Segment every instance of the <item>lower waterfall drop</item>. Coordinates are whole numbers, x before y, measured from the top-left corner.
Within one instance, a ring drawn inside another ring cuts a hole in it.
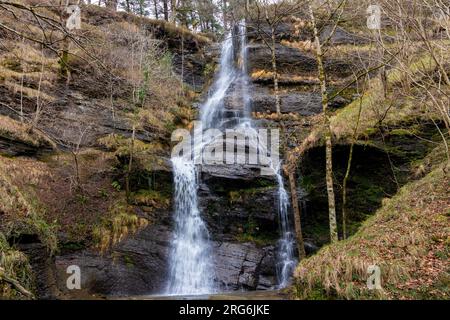
[[[167,293],[171,295],[208,294],[214,292],[214,272],[213,263],[211,259],[211,251],[209,239],[209,233],[205,223],[202,219],[198,208],[197,193],[198,186],[197,179],[197,171],[194,163],[181,157],[172,159],[175,187],[175,226],[169,273],[169,281],[167,289]]]
[[[297,261],[295,257],[296,242],[289,219],[289,196],[284,186],[284,182],[280,170],[277,171],[278,191],[278,207],[279,225],[281,237],[278,241],[277,262],[276,264],[278,280],[278,288],[285,288],[289,283],[294,270],[297,264]]]

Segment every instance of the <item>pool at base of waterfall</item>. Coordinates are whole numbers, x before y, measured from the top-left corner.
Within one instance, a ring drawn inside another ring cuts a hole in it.
[[[142,296],[126,297],[122,298],[118,297],[113,299],[126,300],[288,300],[291,296],[286,292],[281,291],[283,290],[262,290],[260,291],[237,291],[217,293],[213,294],[195,295],[156,295]]]

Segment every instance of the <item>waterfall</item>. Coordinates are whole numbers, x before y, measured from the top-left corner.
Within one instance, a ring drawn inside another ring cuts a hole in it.
[[[184,155],[172,158],[175,189],[174,200],[175,204],[174,221],[175,225],[170,256],[170,264],[167,290],[167,294],[174,295],[195,295],[212,293],[216,290],[214,284],[214,266],[208,229],[200,214],[198,206],[198,187],[197,170],[194,160]],[[201,122],[204,129],[219,127],[228,127],[233,123],[230,119],[237,122],[237,126],[246,128],[256,139],[249,139],[248,143],[254,147],[259,146],[257,131],[253,126],[250,115],[250,107],[249,80],[247,66],[247,52],[246,29],[245,20],[236,27],[239,34],[230,34],[223,41],[221,50],[220,69],[218,76],[212,87],[209,97],[201,107]],[[295,241],[288,218],[289,198],[285,188],[279,165],[272,164],[269,169],[276,174],[278,185],[278,207],[280,234],[277,249],[277,261],[276,265],[279,287],[286,286],[296,264],[294,253]],[[236,89],[241,90],[240,96],[234,96],[241,98],[243,110],[226,110],[224,100],[232,85]],[[238,68],[235,63],[235,47],[233,39],[239,38],[240,46],[238,53]],[[201,149],[206,145],[214,142],[214,136],[207,141],[197,142],[193,149]],[[262,152],[268,151],[263,148]]]
[[[233,39],[231,35],[227,35],[222,44],[219,75],[212,87],[212,93],[207,100],[201,107],[201,121],[205,129],[214,127],[221,120],[224,107],[223,102],[225,96],[232,83],[235,81],[237,75],[233,62]]]
[[[271,168],[276,174],[278,186],[278,213],[280,236],[277,247],[277,258],[276,265],[278,281],[278,287],[282,288],[287,286],[297,263],[295,256],[296,241],[292,230],[292,226],[289,220],[289,197],[284,185],[284,182],[281,171],[281,164],[277,165],[271,163]],[[241,74],[240,75],[240,82],[242,86],[243,101],[245,114],[249,117],[240,125],[245,127],[249,130],[253,131],[253,137],[256,137],[256,131],[253,127],[250,115],[251,101],[249,91],[249,85],[247,61],[248,48],[246,34],[247,34],[245,21],[242,21],[238,26],[241,47],[239,61]],[[253,141],[249,140],[249,144],[258,145],[258,141]]]
[[[289,220],[289,197],[284,185],[283,178],[279,169],[277,170],[278,192],[278,207],[279,227],[281,236],[278,242],[277,258],[276,269],[277,267],[278,285],[281,288],[285,287],[289,284],[290,278],[297,264],[297,261],[295,257],[295,252],[296,244],[295,237],[292,231],[292,226]]]
[[[175,190],[174,198],[175,206],[174,219],[175,225],[170,256],[168,283],[166,293],[172,295],[191,295],[206,294],[214,292],[214,272],[209,235],[207,227],[200,214],[198,206],[198,192],[197,169],[193,160],[188,156],[172,158]],[[218,124],[222,117],[223,107],[223,100],[230,86],[236,79],[236,72],[233,62],[233,47],[232,36],[227,36],[222,44],[219,75],[212,87],[211,93],[206,101],[201,107],[201,121],[204,128],[211,128]],[[203,142],[193,147],[200,150],[207,142]]]
[[[175,227],[172,252],[171,256],[168,289],[168,293],[177,295],[186,294],[205,294],[213,292],[213,264],[211,260],[211,249],[209,245],[209,234],[206,226],[200,215],[197,200],[197,191],[198,187],[197,178],[197,172],[194,164],[184,158],[180,157],[172,159],[175,187]]]

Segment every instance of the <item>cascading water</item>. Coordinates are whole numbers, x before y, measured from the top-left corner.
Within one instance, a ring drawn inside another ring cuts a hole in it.
[[[277,255],[277,262],[276,264],[278,280],[278,287],[282,288],[288,285],[291,276],[297,263],[295,256],[295,247],[296,243],[289,220],[289,199],[288,194],[284,186],[284,182],[281,172],[281,165],[276,166],[271,162],[271,169],[276,173],[278,186],[278,211],[280,234],[281,236],[278,242]],[[244,109],[247,116],[250,112],[250,98],[248,84],[247,55],[248,50],[246,36],[246,25],[244,20],[239,26],[241,48],[239,61],[241,70],[240,81],[242,85],[242,89]],[[256,131],[253,127],[249,116],[242,125],[254,133],[250,136],[257,137]],[[253,144],[261,147],[258,142],[249,140],[249,144]],[[267,151],[262,148],[263,153]]]
[[[206,224],[202,219],[199,211],[197,194],[198,186],[196,166],[193,159],[185,155],[172,158],[175,188],[175,227],[170,262],[169,279],[167,289],[167,294],[174,295],[191,295],[206,294],[215,292],[214,281],[214,270],[209,235]],[[229,119],[224,118],[225,110],[224,99],[232,85],[240,87],[242,97],[243,112],[234,111],[234,116],[237,120],[238,127],[245,128],[250,132],[252,137],[257,137],[257,131],[253,127],[250,115],[250,105],[249,82],[247,68],[247,58],[246,25],[243,21],[238,27],[240,46],[238,64],[240,68],[235,67],[234,60],[235,48],[233,44],[233,35],[227,36],[222,44],[219,75],[212,87],[211,94],[201,108],[201,122],[204,129],[229,126]],[[278,185],[279,206],[278,210],[279,216],[281,237],[278,243],[277,258],[277,273],[280,287],[286,286],[296,264],[294,253],[295,242],[290,226],[288,215],[289,200],[280,171],[280,166],[273,164],[270,167],[277,177]],[[209,141],[201,141],[194,149],[201,149],[206,145],[214,142],[215,137],[211,137]],[[249,146],[260,147],[257,138],[249,140]],[[262,152],[268,151],[263,148]]]
[[[197,200],[197,191],[198,187],[197,176],[197,172],[194,163],[182,157],[172,158],[175,187],[175,227],[169,275],[168,293],[176,295],[187,294],[205,294],[213,292],[213,265],[211,259],[211,249],[209,245],[209,234],[206,226],[200,215]]]
[[[219,75],[212,87],[212,92],[208,99],[201,107],[201,121],[204,129],[211,128],[217,124],[221,120],[224,107],[223,102],[225,96],[232,83],[236,80],[236,72],[233,63],[233,42],[231,36],[227,36],[222,44]]]
[[[197,170],[193,160],[187,155],[172,157],[175,189],[175,213],[174,217],[175,227],[171,252],[167,294],[174,295],[191,295],[206,294],[214,292],[214,271],[208,229],[199,212],[197,191],[198,189]],[[222,44],[221,60],[219,76],[213,85],[211,94],[201,108],[202,112],[201,121],[204,128],[212,128],[222,118],[223,100],[230,86],[235,81],[236,73],[233,64],[233,52],[232,37],[228,36]],[[206,142],[201,142],[193,148],[201,149]]]
[[[297,261],[295,257],[295,248],[296,244],[295,239],[289,219],[289,199],[287,191],[285,190],[283,178],[278,168],[277,172],[278,190],[278,205],[279,225],[281,237],[278,242],[277,259],[277,266],[278,286],[281,288],[285,287],[289,284],[290,278],[297,264]]]

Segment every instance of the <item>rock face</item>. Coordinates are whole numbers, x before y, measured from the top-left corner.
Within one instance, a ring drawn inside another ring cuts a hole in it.
[[[259,249],[254,245],[249,243],[245,244],[231,243],[226,242],[218,244],[214,248],[217,279],[220,287],[230,290],[247,289],[253,290],[257,289],[269,289],[274,285],[276,280],[273,271],[275,266],[273,259],[266,258],[273,255],[273,247],[267,247],[263,249]]]
[[[36,156],[53,151],[53,147],[49,144],[45,145],[36,145],[29,143],[25,141],[20,141],[14,138],[14,139],[10,137],[6,136],[0,134],[0,155],[5,155],[10,157],[21,156],[26,156],[30,157]]]
[[[239,166],[219,166],[203,167],[202,176],[202,182],[199,193],[200,199],[200,207],[211,229],[214,239],[236,240],[237,237],[251,233],[256,237],[260,236],[273,240],[277,238],[277,218],[276,213],[277,195],[276,183],[273,176],[259,176],[260,167]]]
[[[279,238],[277,181],[271,176],[261,176],[261,167],[238,165],[228,166],[223,165],[205,166],[200,169],[199,208],[209,230],[215,270],[215,282],[218,290],[267,290],[275,287],[277,283],[276,266],[277,242]],[[60,254],[55,258],[53,271],[47,274],[53,281],[42,279],[49,284],[41,295],[51,296],[58,292],[65,298],[75,294],[66,288],[67,266],[78,265],[81,269],[82,288],[89,294],[117,296],[164,294],[168,275],[173,226],[172,210],[158,212],[147,227],[130,236],[103,254],[91,249]],[[304,117],[318,114],[322,111],[320,91],[317,85],[316,72],[317,66],[313,54],[281,44],[281,40],[292,41],[292,26],[283,23],[277,37],[277,58],[281,79],[281,113],[296,113]],[[224,118],[231,121],[248,116],[248,111],[265,113],[275,111],[275,99],[270,78],[252,78],[250,90],[252,110],[244,110],[243,101],[239,97],[240,86],[232,86],[224,98]],[[195,39],[189,39],[185,45],[188,51],[185,56],[184,80],[194,87],[205,84],[204,71],[208,62],[215,58],[198,51]],[[270,51],[254,36],[249,49],[249,73],[271,70]],[[95,108],[91,110],[82,97],[69,94],[66,102],[72,106],[59,110],[67,116],[59,126],[66,127],[68,122],[83,113],[86,123]],[[120,131],[121,122],[111,126],[111,112],[105,109],[104,114],[96,115],[98,125],[90,141],[109,133]],[[332,78],[343,76],[343,69],[349,70],[346,60],[326,60],[326,68]],[[344,44],[360,40],[356,37],[339,29],[332,39],[333,43]],[[348,103],[346,99],[340,97],[330,106],[335,107]],[[308,253],[314,252],[318,248],[308,241],[305,246]],[[275,125],[269,118],[259,122],[263,127]],[[179,71],[181,60],[175,51],[174,60]],[[170,46],[180,47],[176,39]],[[140,140],[150,140],[155,137],[144,137]],[[211,50],[218,50],[211,45]]]
[[[360,45],[365,44],[371,41],[365,37],[360,36],[349,32],[340,27],[337,27],[329,41],[333,45],[338,45],[347,44]],[[322,31],[320,38],[322,42],[329,38],[333,28],[330,26],[325,26]]]
[[[302,116],[308,116],[320,113],[322,109],[320,92],[309,91],[307,92],[301,92],[297,91],[291,92],[287,91],[280,94],[281,104],[281,113],[297,113]],[[252,106],[254,112],[276,112],[275,101],[275,96],[271,94],[271,90],[265,86],[258,84],[254,84],[252,92]]]
[[[317,68],[316,60],[311,56],[306,54],[295,48],[288,47],[277,43],[276,48],[278,71],[283,74],[304,74],[316,72]],[[248,47],[249,63],[249,69],[251,74],[258,70],[271,70],[272,67],[271,62],[271,55],[270,50],[266,45],[258,43],[253,43]]]
[[[115,296],[141,295],[163,293],[165,288],[165,281],[168,268],[170,241],[171,234],[168,227],[163,225],[152,225],[119,244],[109,253],[102,255],[97,251],[87,250],[57,257],[55,262],[58,288],[63,294],[71,296],[72,292],[67,289],[66,282],[68,275],[66,271],[68,266],[75,265],[79,266],[81,271],[81,287],[88,293]]]
[[[287,84],[308,84],[304,79],[300,80],[292,79],[289,82],[283,79],[283,75],[292,77],[296,76],[307,77],[317,77],[317,62],[313,53],[302,51],[296,48],[280,44],[276,44],[277,69],[281,76],[280,80],[280,84],[287,82]],[[249,70],[250,74],[261,70],[270,71],[272,70],[271,54],[270,50],[266,45],[258,43],[253,43],[248,47],[249,55]],[[325,60],[325,68],[329,77],[346,77],[351,75],[352,65],[348,60],[330,58]]]
[[[47,248],[36,238],[31,241],[27,241],[16,244],[19,250],[27,255],[29,262],[34,274],[37,296],[42,299],[49,299],[57,297],[59,295],[53,259],[48,254]]]
[[[209,230],[215,270],[215,285],[220,291],[245,289],[249,290],[273,288],[276,284],[276,276],[274,254],[278,233],[278,225],[276,211],[277,192],[273,177],[259,176],[259,167],[237,166],[204,166],[202,170],[202,183],[199,190],[200,208]],[[56,291],[64,297],[74,297],[74,292],[66,288],[66,281],[69,276],[66,272],[68,266],[75,265],[81,268],[81,287],[87,295],[125,296],[136,295],[165,294],[169,267],[173,224],[172,210],[157,213],[151,224],[134,235],[130,236],[105,253],[90,249],[62,254],[55,258],[54,285],[51,290],[47,289],[42,296],[54,296]]]
[[[81,271],[81,288],[87,294],[114,296],[146,295],[155,294],[161,295],[165,294],[170,248],[171,232],[168,226],[155,225],[148,227],[137,234],[127,239],[113,249],[110,253],[102,255],[96,251],[88,250],[57,256],[55,260],[55,277],[49,282],[55,286],[43,286],[44,290],[40,293],[42,297],[51,297],[60,296],[71,297],[77,293],[67,289],[66,282],[68,277],[67,268],[74,265],[79,266]],[[272,246],[261,248],[251,243],[225,242],[213,241],[212,245],[214,257],[215,273],[215,282],[219,290],[257,289],[270,289],[276,282],[274,270],[273,250]]]

